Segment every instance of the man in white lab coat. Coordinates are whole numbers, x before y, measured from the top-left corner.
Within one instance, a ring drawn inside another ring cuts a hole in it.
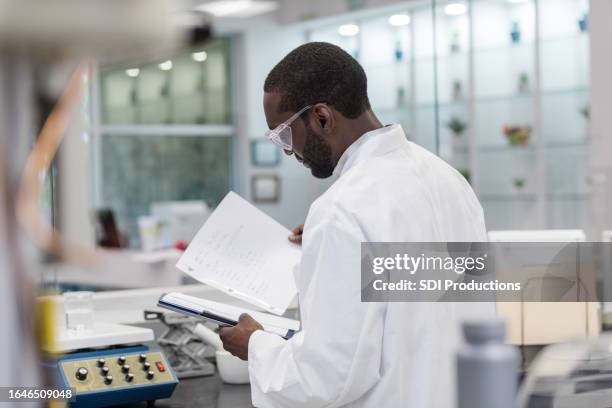
[[[288,340],[261,330],[261,326],[248,315],[242,315],[238,325],[220,331],[225,348],[242,359],[248,359],[253,404],[258,407],[373,407],[450,408],[454,406],[455,385],[454,370],[454,352],[460,344],[459,325],[466,315],[467,304],[435,303],[361,303],[360,243],[368,241],[422,242],[441,241],[487,241],[482,209],[469,184],[460,174],[436,156],[408,140],[400,125],[383,126],[372,112],[367,94],[367,81],[363,69],[350,55],[333,45],[325,43],[309,43],[295,49],[274,67],[265,81],[264,108],[269,128],[268,137],[311,170],[315,177],[337,176],[335,183],[311,205],[303,230],[301,266],[295,277],[299,296],[302,330]],[[490,316],[490,305],[482,304],[482,311]]]

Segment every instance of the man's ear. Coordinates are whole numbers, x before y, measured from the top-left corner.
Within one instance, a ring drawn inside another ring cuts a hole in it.
[[[331,108],[327,105],[323,103],[317,103],[312,109],[314,113],[318,125],[323,133],[331,133],[335,125],[335,121],[334,114]]]

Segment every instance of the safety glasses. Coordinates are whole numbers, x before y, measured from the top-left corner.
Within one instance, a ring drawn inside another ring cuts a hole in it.
[[[279,125],[275,128],[271,130],[265,132],[266,137],[272,142],[283,149],[288,151],[292,151],[292,133],[291,124],[304,112],[312,107],[312,105],[308,105],[296,113],[287,120]]]

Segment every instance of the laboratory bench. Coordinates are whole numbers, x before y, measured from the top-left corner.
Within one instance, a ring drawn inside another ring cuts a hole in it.
[[[252,408],[250,389],[250,385],[233,385],[223,383],[216,373],[214,376],[197,377],[180,380],[171,398],[157,401],[154,406],[157,408],[185,408],[189,407],[198,408]],[[121,405],[118,407],[129,408],[139,408],[146,407],[147,403],[136,403],[138,404]]]

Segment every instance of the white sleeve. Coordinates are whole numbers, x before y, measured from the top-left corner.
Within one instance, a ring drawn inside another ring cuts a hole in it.
[[[257,331],[250,338],[248,356],[253,404],[258,407],[334,407],[347,404],[363,396],[380,378],[380,371],[383,325],[386,307],[384,303],[361,303],[361,282],[360,249],[362,234],[358,228],[348,223],[342,223],[336,218],[320,224],[309,231],[309,245],[303,248],[301,273],[309,278],[302,283],[307,287],[300,287],[300,308],[302,320],[302,330],[286,341],[273,334]]]

